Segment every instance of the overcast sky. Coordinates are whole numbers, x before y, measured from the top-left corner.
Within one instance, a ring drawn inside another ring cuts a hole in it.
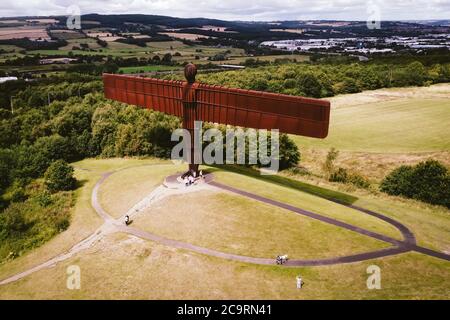
[[[371,3],[375,4],[380,10],[381,20],[401,20],[450,19],[450,0],[333,0],[206,0],[197,1],[193,0],[0,0],[0,17],[46,15],[66,15],[68,6],[77,5],[80,9],[82,14],[92,13],[111,14],[135,13],[165,15],[180,17],[200,17],[215,18],[227,20],[295,20],[318,19],[353,20],[365,21],[375,12]]]

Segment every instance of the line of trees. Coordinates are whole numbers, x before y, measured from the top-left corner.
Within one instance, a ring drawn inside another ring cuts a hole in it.
[[[218,73],[203,74],[198,77],[199,81],[214,84],[257,90],[261,90],[294,95],[299,95],[320,98],[333,96],[337,94],[353,93],[381,88],[415,86],[421,86],[450,81],[450,63],[442,64],[437,63],[430,66],[425,66],[418,60],[405,65],[351,63],[347,64],[310,64],[306,63],[263,66],[239,71],[233,71]]]

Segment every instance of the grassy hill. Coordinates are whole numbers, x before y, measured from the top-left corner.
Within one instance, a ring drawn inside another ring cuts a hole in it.
[[[427,88],[384,89],[352,95],[339,96],[331,99],[332,109],[330,120],[330,132],[328,137],[323,140],[312,139],[301,137],[292,137],[300,147],[328,148],[333,147],[343,151],[394,153],[443,151],[450,151],[449,127],[450,119],[450,85],[443,84]]]
[[[244,299],[305,299],[309,298],[368,299],[392,298],[415,299],[448,299],[449,262],[413,253],[349,264],[319,267],[283,268],[234,262],[169,247],[118,233],[106,236],[87,249],[60,263],[32,274],[21,280],[1,287],[0,298],[135,299]],[[194,193],[182,198],[168,198],[157,203],[136,218],[133,227],[151,231],[161,235],[231,252],[265,256],[281,250],[292,252],[297,256],[320,257],[379,248],[379,244],[370,239],[315,222],[229,194],[220,192],[211,194]],[[84,181],[73,214],[73,222],[68,230],[38,249],[0,267],[0,278],[22,271],[41,262],[70,247],[95,229],[100,224],[90,205],[90,195],[95,184],[104,172],[116,171],[100,190],[104,204],[111,210],[125,211],[136,201],[152,191],[165,174],[179,171],[180,167],[159,160],[112,159],[108,160],[86,160],[76,163],[77,177]],[[413,203],[370,195],[359,195],[356,204],[377,210],[407,225],[416,235],[421,245],[449,252],[450,244],[450,223],[448,213],[425,205],[418,206]],[[391,235],[390,226],[365,216],[358,216],[350,210],[337,210],[336,205],[298,190],[232,172],[216,171],[218,181],[262,195],[275,198],[350,222]],[[66,267],[77,264],[82,269],[82,289],[73,291],[66,289]],[[382,269],[382,290],[366,290],[367,267],[374,264]],[[301,274],[306,284],[302,291],[295,290],[295,277]]]

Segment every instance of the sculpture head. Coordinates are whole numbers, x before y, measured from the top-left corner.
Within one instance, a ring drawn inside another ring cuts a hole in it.
[[[185,76],[188,82],[189,83],[193,83],[195,82],[195,78],[197,73],[197,68],[194,64],[190,63],[185,66],[185,71],[184,69]]]

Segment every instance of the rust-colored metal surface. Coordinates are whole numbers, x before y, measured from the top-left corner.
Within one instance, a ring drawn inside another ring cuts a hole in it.
[[[235,89],[198,83],[195,83],[196,67],[190,63],[186,68],[185,72],[188,82],[163,80],[121,75],[103,74],[105,96],[110,99],[162,112],[183,118],[183,124],[186,129],[193,130],[195,121],[203,121],[259,129],[277,129],[281,131],[279,132],[318,138],[325,138],[328,134],[330,110],[330,105],[328,101],[248,90]]]

